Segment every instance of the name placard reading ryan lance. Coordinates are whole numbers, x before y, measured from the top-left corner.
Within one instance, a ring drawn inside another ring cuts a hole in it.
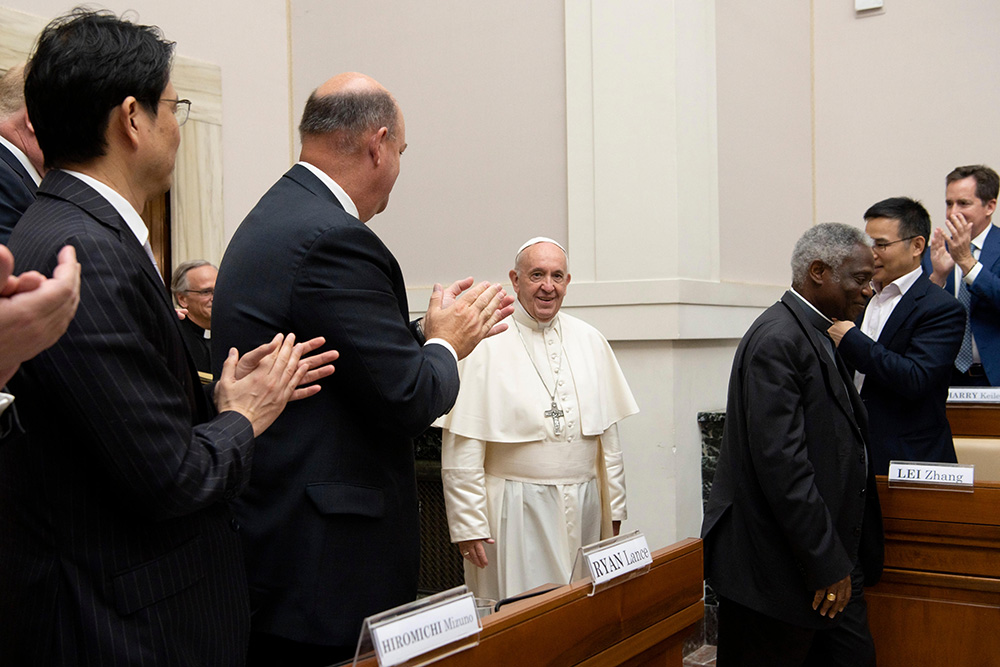
[[[890,461],[887,479],[890,487],[897,486],[904,486],[971,491],[974,483],[974,465],[969,465],[942,463],[929,463],[898,461]]]
[[[392,618],[371,627],[372,639],[381,666],[386,667],[403,664],[412,659],[440,648],[481,631],[473,594],[468,594],[401,617]]]
[[[651,565],[652,559],[645,536],[638,532],[629,539],[621,541],[607,547],[586,553],[585,556],[595,588],[600,585],[618,577]]]

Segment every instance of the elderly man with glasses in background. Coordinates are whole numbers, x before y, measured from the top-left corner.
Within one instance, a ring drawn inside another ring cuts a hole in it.
[[[183,313],[181,328],[182,335],[199,373],[211,377],[211,323],[214,289],[218,272],[217,268],[206,260],[193,260],[181,264],[175,269],[171,282],[171,290],[178,306]]]

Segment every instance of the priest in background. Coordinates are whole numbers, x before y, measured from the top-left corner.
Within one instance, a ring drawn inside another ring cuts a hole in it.
[[[464,558],[466,582],[477,596],[496,599],[512,596],[544,584],[568,584],[578,548],[617,534],[626,513],[624,469],[617,422],[639,411],[609,343],[595,328],[574,317],[558,313],[570,282],[565,249],[551,238],[532,238],[520,248],[509,276],[518,299],[512,325],[503,333],[486,340],[459,364],[461,387],[454,408],[435,423],[443,429],[442,477],[450,534]]]
[[[212,376],[211,359],[211,323],[214,289],[218,273],[217,268],[206,260],[193,260],[180,264],[174,271],[171,282],[171,289],[178,307],[185,313],[180,326],[182,335],[194,361],[196,368],[204,381],[211,381]]]

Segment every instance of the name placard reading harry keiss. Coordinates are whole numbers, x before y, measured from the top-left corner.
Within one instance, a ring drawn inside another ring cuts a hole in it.
[[[587,553],[586,557],[594,587],[628,573],[650,565],[653,561],[645,537],[641,533],[637,533],[635,537],[627,540],[620,541],[608,547]]]
[[[974,466],[968,465],[939,463],[934,464],[900,461],[890,461],[889,470],[887,479],[890,485],[926,485],[938,487],[943,485],[954,487],[972,487],[974,483]]]
[[[475,634],[481,630],[473,596],[469,594],[412,614],[386,621],[371,628],[372,638],[381,667],[400,665],[411,659]]]

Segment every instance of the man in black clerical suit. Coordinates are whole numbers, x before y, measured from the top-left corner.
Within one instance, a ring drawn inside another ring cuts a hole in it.
[[[720,596],[718,660],[720,667],[756,665],[771,667],[810,665],[875,666],[875,649],[868,627],[863,586],[876,583],[882,568],[882,526],[871,458],[866,448],[867,420],[865,408],[827,332],[833,320],[854,320],[866,306],[873,269],[871,241],[861,230],[838,223],[825,223],[809,229],[798,241],[792,255],[792,289],[757,319],[740,342],[732,367],[723,442],[702,529],[705,544],[706,578]]]
[[[902,196],[878,202],[865,212],[866,232],[874,241],[873,296],[857,326],[851,321],[839,321],[828,330],[845,362],[856,371],[853,379],[868,410],[872,459],[876,474],[887,474],[890,460],[952,462],[957,461],[946,410],[949,382],[965,329],[966,314],[959,301],[933,284],[923,272],[920,264],[931,235],[931,219],[921,203]]]
[[[290,397],[313,393],[319,388],[294,390],[299,381],[332,373],[329,366],[311,371],[300,355],[323,341],[295,345],[291,335],[242,356],[230,350],[220,382],[203,391],[178,329],[178,319],[145,241],[148,233],[138,212],[169,187],[185,109],[169,79],[173,44],[162,39],[158,29],[121,20],[108,13],[78,9],[50,23],[40,35],[24,78],[27,106],[49,169],[32,204],[16,226],[9,245],[22,269],[51,273],[60,247],[74,247],[82,268],[79,310],[61,340],[22,366],[11,382],[30,440],[0,447],[0,662],[13,665],[243,665],[249,625],[249,609],[238,540],[228,502],[246,485],[256,437],[277,417]],[[317,355],[316,364],[334,355]]]
[[[214,297],[214,289],[218,273],[217,268],[205,260],[192,260],[179,265],[174,271],[171,283],[171,290],[178,306],[186,311],[184,318],[181,322],[181,331],[198,371],[210,376],[212,372],[211,363],[211,320]]]
[[[24,65],[20,64],[9,69],[0,79],[0,244],[6,244],[13,228],[23,213],[34,200],[37,187],[44,172],[42,156],[33,127],[29,120],[24,100]]]
[[[274,327],[292,327],[306,335],[323,335],[341,354],[336,371],[316,400],[293,405],[260,441],[249,489],[235,504],[245,548],[253,617],[249,661],[250,665],[326,665],[353,655],[364,617],[413,600],[417,592],[419,533],[413,438],[452,406],[459,388],[457,363],[514,308],[500,286],[463,280],[445,289],[435,285],[429,310],[418,326],[410,326],[404,279],[393,254],[364,223],[385,208],[406,146],[404,118],[393,97],[371,78],[350,72],[333,78],[309,96],[300,127],[302,146],[300,160],[265,194],[234,235],[220,266],[213,316],[213,357],[216,370],[226,347],[256,344]]]

